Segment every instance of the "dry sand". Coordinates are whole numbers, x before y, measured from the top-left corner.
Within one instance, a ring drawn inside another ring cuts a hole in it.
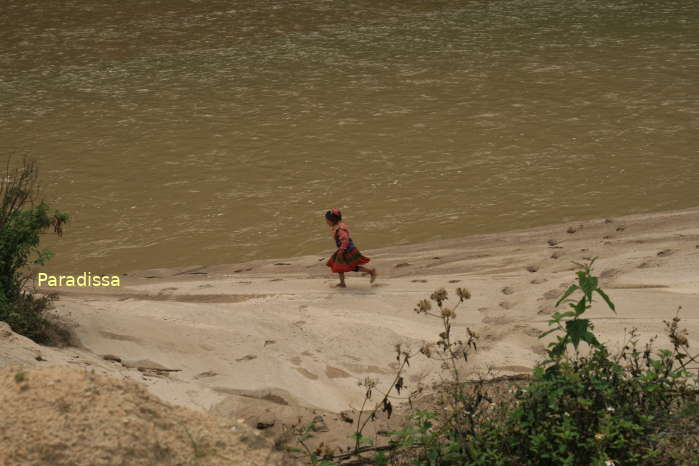
[[[603,287],[617,304],[616,315],[599,302],[590,313],[600,339],[614,349],[622,344],[625,330],[636,326],[644,339],[663,332],[663,319],[670,319],[681,305],[681,316],[692,337],[699,338],[699,208],[688,210],[573,223],[417,245],[365,251],[381,274],[372,287],[367,277],[349,275],[347,289],[337,289],[321,255],[249,263],[232,266],[194,267],[184,270],[151,270],[127,275],[119,289],[61,289],[56,313],[72,322],[80,347],[60,349],[40,347],[13,334],[0,339],[0,365],[69,365],[142,382],[150,392],[170,403],[258,423],[289,422],[300,415],[332,414],[359,405],[363,395],[356,382],[369,375],[388,385],[394,372],[396,343],[416,348],[426,341],[435,341],[440,322],[412,312],[417,302],[441,286],[452,292],[457,286],[469,289],[474,297],[458,310],[455,332],[463,335],[467,326],[480,335],[479,352],[469,365],[473,375],[487,373],[498,375],[527,373],[544,354],[545,341],[538,339],[554,309],[553,305],[574,278],[574,262],[598,256],[595,268]],[[439,378],[439,365],[416,357],[406,379],[408,387]]]

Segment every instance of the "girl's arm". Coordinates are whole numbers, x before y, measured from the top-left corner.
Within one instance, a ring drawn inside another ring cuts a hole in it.
[[[340,241],[340,246],[339,248],[344,251],[348,248],[349,244],[349,235],[347,231],[343,229],[339,229],[337,232],[337,236]]]

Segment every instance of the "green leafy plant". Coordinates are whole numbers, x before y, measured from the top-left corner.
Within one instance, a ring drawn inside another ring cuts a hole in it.
[[[595,348],[603,347],[592,332],[593,326],[589,319],[580,318],[584,313],[592,307],[594,293],[600,295],[612,311],[616,313],[615,306],[609,297],[599,286],[597,277],[592,276],[592,269],[595,259],[583,264],[576,263],[582,270],[577,272],[577,283],[571,284],[557,302],[556,307],[563,303],[567,303],[571,310],[566,312],[555,312],[548,324],[555,327],[539,336],[542,338],[554,332],[562,332],[564,335],[557,335],[557,341],[550,343],[548,353],[551,360],[545,362],[557,361],[564,356],[569,344],[572,344],[577,356],[579,344],[582,341]],[[569,299],[576,291],[580,291],[582,296],[577,300]]]
[[[672,420],[685,406],[696,401],[697,386],[688,369],[698,358],[689,354],[686,331],[679,330],[679,316],[665,324],[674,350],[653,350],[653,339],[640,349],[637,331],[633,328],[628,334],[628,340],[619,354],[611,355],[594,335],[592,322],[581,317],[591,306],[593,295],[599,295],[611,309],[615,309],[611,300],[599,286],[597,277],[592,276],[593,261],[580,265],[576,283],[569,287],[557,304],[568,303],[571,311],[555,314],[549,324],[555,327],[543,336],[559,331],[562,335],[549,345],[549,360],[543,362],[535,369],[531,383],[525,388],[503,420],[492,420],[483,425],[476,446],[480,464],[537,465],[561,464],[578,465],[646,464],[676,464],[661,441],[672,424]],[[582,341],[589,345],[590,351],[582,356],[578,345]],[[577,291],[582,295],[576,300],[570,298]],[[659,462],[664,455],[666,462]]]
[[[39,341],[46,340],[49,324],[42,314],[50,304],[49,298],[34,296],[28,292],[25,285],[32,275],[28,269],[29,265],[43,265],[52,256],[52,252],[40,248],[41,234],[50,229],[60,236],[64,225],[68,220],[68,214],[58,211],[50,212],[48,205],[42,201],[36,202],[38,170],[35,162],[25,159],[19,168],[12,169],[8,158],[4,177],[0,178],[0,320],[5,321],[17,332]]]

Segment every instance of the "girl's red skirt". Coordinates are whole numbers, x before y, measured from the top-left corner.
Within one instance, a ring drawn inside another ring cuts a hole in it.
[[[334,253],[329,259],[326,264],[334,273],[356,271],[358,266],[368,263],[371,259],[362,255],[356,247],[346,251],[339,250]]]

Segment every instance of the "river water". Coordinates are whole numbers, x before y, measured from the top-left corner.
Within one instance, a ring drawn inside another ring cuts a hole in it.
[[[467,1],[299,0],[123,0],[3,0],[0,6],[0,134],[3,156],[28,154],[39,159],[45,198],[73,216],[63,239],[46,238],[57,254],[51,270],[114,273],[144,268],[223,263],[328,251],[333,247],[321,215],[327,208],[342,207],[360,248],[367,249],[590,218],[689,207],[699,204],[699,2],[624,0],[471,0]]]

